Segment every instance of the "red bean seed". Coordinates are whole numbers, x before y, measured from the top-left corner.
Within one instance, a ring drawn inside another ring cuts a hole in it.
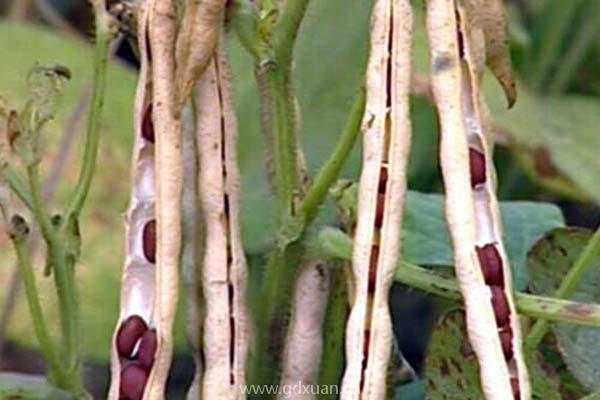
[[[509,320],[510,311],[507,298],[502,287],[498,286],[490,286],[491,291],[492,295],[492,304],[493,306],[497,324],[499,326],[503,326],[507,324]]]
[[[123,321],[117,333],[116,343],[118,354],[122,357],[131,357],[135,346],[138,341],[147,329],[147,325],[141,317],[137,315],[133,315]]]
[[[499,333],[502,348],[505,358],[507,361],[512,359],[514,354],[512,340],[513,342],[513,336],[510,328]]]
[[[504,286],[503,269],[502,259],[498,250],[494,244],[488,244],[482,247],[476,246],[476,250],[479,261],[486,284],[491,285]]]
[[[375,225],[377,228],[381,228],[383,223],[384,213],[384,211],[385,195],[380,193],[377,196],[377,202],[375,220]]]
[[[138,360],[142,366],[149,370],[153,367],[154,360],[157,347],[157,335],[156,330],[152,329],[153,330],[147,330],[143,335],[141,339],[140,344],[137,355]]]
[[[484,154],[474,149],[470,148],[469,151],[469,158],[471,177],[471,186],[474,187],[485,182],[486,180],[486,169],[485,158]]]
[[[133,363],[124,367],[121,372],[120,381],[120,395],[129,400],[140,400],[143,396],[144,391],[148,378],[148,374],[145,369],[137,364]]]
[[[142,137],[149,142],[154,143],[155,139],[154,126],[152,116],[152,108],[153,110],[152,104],[149,104],[146,109],[143,116],[142,123]]]
[[[151,263],[156,263],[156,220],[152,220],[147,222],[143,229],[142,237],[143,245],[143,250],[145,258]]]
[[[368,293],[373,293],[375,288],[376,281],[377,275],[377,265],[379,254],[379,247],[375,245],[371,249],[371,253],[369,267]]]
[[[520,393],[519,382],[517,378],[511,378],[510,382],[511,384],[514,400],[520,400]]]
[[[387,167],[381,167],[380,170],[379,182],[378,189],[378,193],[384,194],[385,192],[388,179],[388,171]]]

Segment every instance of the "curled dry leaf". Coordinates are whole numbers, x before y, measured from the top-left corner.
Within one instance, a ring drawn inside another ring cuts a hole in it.
[[[522,353],[520,327],[512,295],[513,291],[510,270],[502,239],[502,230],[495,187],[491,148],[486,131],[488,127],[485,104],[480,87],[483,41],[483,30],[470,20],[474,17],[459,2],[443,0],[429,0],[427,24],[431,52],[433,92],[442,127],[441,156],[446,196],[446,215],[454,246],[456,273],[465,303],[469,338],[479,361],[482,386],[487,399],[530,399],[528,376]]]
[[[203,264],[202,269],[203,291],[206,304],[204,324],[204,347],[205,365],[202,391],[218,399],[243,399],[243,393],[238,389],[245,384],[245,370],[248,347],[249,326],[246,305],[246,286],[247,276],[246,263],[240,236],[239,205],[240,179],[237,161],[237,124],[233,102],[232,77],[222,46],[211,62],[195,89],[197,122],[197,142],[199,157],[199,178],[198,182],[203,224],[205,228]]]
[[[320,262],[311,260],[305,262],[301,265],[296,279],[291,318],[283,353],[281,387],[291,387],[300,385],[314,385],[318,384],[317,380],[323,344],[322,327],[325,315],[329,293],[329,272],[326,266]],[[278,398],[282,400],[309,400],[315,398],[314,393],[301,393],[285,394],[281,393]]]
[[[147,384],[148,376],[153,364],[154,354],[149,354],[146,344],[144,354],[141,351],[142,338],[155,330],[157,321],[154,312],[156,270],[155,266],[156,252],[155,205],[156,201],[154,160],[155,150],[154,142],[149,139],[149,132],[153,131],[152,112],[152,90],[151,67],[145,46],[140,46],[140,56],[141,64],[134,108],[134,142],[132,168],[132,190],[126,218],[126,258],[122,276],[121,305],[118,321],[113,338],[113,344],[111,354],[111,386],[109,392],[109,399],[141,399]],[[146,40],[147,18],[149,11],[146,3],[142,3],[137,11],[139,23],[138,28],[138,38],[141,44]]]
[[[212,58],[216,48],[223,21],[226,0],[185,0],[185,11],[181,24],[181,29],[178,36],[176,50],[178,84],[176,94],[177,104],[183,104],[189,96],[195,83],[201,76]]]
[[[406,188],[406,167],[410,142],[410,126],[408,97],[410,84],[410,59],[413,23],[412,11],[410,1],[376,0],[371,21],[371,39],[369,63],[367,71],[366,106],[363,122],[363,163],[359,189],[358,218],[355,234],[353,263],[354,285],[354,298],[346,332],[346,366],[341,391],[341,400],[374,400],[386,398],[386,376],[393,337],[388,304],[388,295],[399,253],[401,219]]]
[[[485,42],[485,49],[486,63],[501,85],[504,91],[509,108],[513,106],[517,98],[517,93],[516,78],[511,61],[507,30],[507,18],[504,5],[502,0],[460,0],[472,17],[470,19],[474,25],[480,27],[483,31]]]

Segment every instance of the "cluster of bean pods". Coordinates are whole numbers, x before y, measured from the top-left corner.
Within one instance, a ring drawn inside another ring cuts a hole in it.
[[[363,166],[359,185],[358,216],[354,239],[353,264],[354,286],[352,308],[346,330],[346,367],[341,389],[341,400],[375,400],[385,398],[387,370],[391,352],[393,337],[388,302],[388,295],[399,256],[400,230],[406,184],[406,169],[410,142],[409,93],[413,20],[410,0],[375,0],[371,23],[370,53],[366,82],[366,105],[362,128],[363,146]]]
[[[249,331],[245,306],[246,266],[239,233],[239,174],[236,161],[237,129],[232,101],[231,77],[222,50],[215,52],[224,17],[224,1],[187,2],[183,25],[188,29],[178,33],[175,0],[147,0],[136,4],[137,33],[141,66],[135,105],[134,127],[135,137],[131,196],[126,225],[126,258],[122,281],[121,310],[113,340],[110,399],[162,399],[172,356],[172,331],[178,295],[180,257],[182,250],[182,209],[186,217],[201,220],[207,232],[201,272],[196,267],[196,232],[200,227],[194,223],[185,225],[188,242],[183,254],[191,289],[199,289],[192,296],[196,305],[202,296],[206,301],[205,332],[199,332],[201,314],[197,309],[191,316],[192,336],[204,335],[206,368],[197,367],[197,383],[190,392],[190,399],[204,391],[222,398],[237,398],[245,379],[244,371]],[[197,179],[202,192],[183,195],[184,173],[187,182]],[[195,85],[196,109],[182,105]],[[199,363],[202,357],[199,338],[191,337]],[[203,40],[189,40],[196,32],[203,32]],[[199,203],[202,207],[201,219],[195,208]],[[202,289],[194,284],[201,275]],[[182,60],[175,63],[175,54],[181,55]],[[194,167],[199,158],[200,172]]]
[[[530,399],[530,392],[526,368],[521,349],[521,337],[518,317],[513,299],[510,269],[503,243],[498,203],[495,194],[495,179],[486,106],[480,86],[482,70],[486,61],[486,45],[490,39],[485,36],[485,21],[477,21],[477,7],[457,0],[428,0],[427,24],[432,60],[432,82],[434,97],[441,123],[441,161],[446,192],[446,214],[454,246],[456,271],[465,303],[469,338],[479,361],[481,379],[486,399]],[[507,91],[510,104],[514,101],[514,93]],[[513,87],[507,80],[504,88]]]

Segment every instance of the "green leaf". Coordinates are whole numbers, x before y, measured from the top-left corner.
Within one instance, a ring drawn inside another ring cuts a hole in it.
[[[587,243],[591,235],[586,232],[570,229],[560,229],[553,232],[535,245],[530,254],[529,261],[529,267],[532,279],[530,285],[532,292],[547,295],[551,295],[559,286],[562,278],[573,264]],[[600,329],[564,324],[556,324],[553,328],[559,350],[562,354],[564,362],[575,377],[586,387],[591,390],[600,390],[600,348],[598,344],[600,340]],[[576,293],[572,296],[573,300],[584,302],[600,302],[600,258],[583,278]]]
[[[437,194],[426,194],[413,191],[409,191],[407,195],[403,220],[402,249],[402,257],[405,261],[419,265],[433,265],[446,266],[453,265],[453,254],[451,242],[444,213],[444,196]],[[500,202],[506,249],[510,262],[516,289],[521,290],[526,286],[528,279],[526,264],[527,253],[533,244],[547,232],[555,228],[564,226],[564,221],[560,209],[552,204],[531,202]],[[357,186],[353,185],[342,191],[340,199],[349,210],[350,215],[356,215],[356,206]]]
[[[426,391],[425,382],[422,380],[418,380],[413,382],[402,385],[396,387],[393,392],[393,400],[426,400]]]
[[[59,389],[51,385],[44,377],[33,375],[28,375],[12,373],[0,373],[0,399],[25,400],[75,400],[76,397],[72,394]]]
[[[600,137],[597,133],[597,128],[600,124],[600,103],[596,98],[579,96],[543,97],[532,95],[523,87],[519,93],[519,100],[511,110],[507,110],[502,100],[499,86],[487,78],[486,87],[487,97],[494,123],[502,129],[509,137],[509,145],[532,178],[546,188],[565,196],[580,200],[592,200],[600,205],[600,181],[596,178],[600,173],[600,160],[595,149],[600,148]]]
[[[435,328],[432,336],[426,361],[427,398],[434,399],[457,400],[479,400],[484,398],[480,387],[479,374],[479,367],[472,349],[466,340],[466,330],[464,313],[460,311],[454,311],[443,317]],[[532,399],[547,400],[560,400],[561,396],[559,392],[559,379],[550,366],[545,364],[539,354],[530,354],[526,356],[532,388]]]

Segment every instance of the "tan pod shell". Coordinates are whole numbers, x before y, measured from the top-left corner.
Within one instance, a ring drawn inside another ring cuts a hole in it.
[[[132,316],[137,315],[141,317],[149,327],[155,328],[154,313],[155,285],[155,266],[145,258],[143,251],[143,229],[146,223],[155,217],[155,184],[154,161],[155,145],[144,138],[142,134],[142,129],[145,112],[151,101],[151,69],[145,45],[140,45],[140,57],[141,63],[134,107],[134,140],[131,181],[132,190],[125,223],[125,262],[121,280],[120,313],[113,337],[111,352],[111,383],[108,398],[112,400],[119,399],[120,376],[123,365],[121,358],[117,351],[117,335],[123,322]],[[143,1],[138,9],[138,40],[141,44],[146,42],[147,19],[148,9]]]
[[[319,261],[309,260],[301,264],[295,283],[295,291],[292,306],[291,319],[284,349],[282,365],[282,375],[280,387],[292,388],[297,387],[302,388],[308,385],[318,385],[317,380],[323,345],[322,327],[327,307],[330,280],[328,268]],[[315,399],[314,390],[310,390],[306,393],[302,390],[296,390],[295,393],[286,394],[280,393],[277,399],[286,400],[308,400]]]
[[[362,129],[363,137],[363,164],[359,187],[358,216],[353,252],[354,300],[346,331],[346,355],[347,363],[341,389],[341,400],[380,400],[386,397],[386,378],[393,337],[388,302],[388,293],[398,261],[399,251],[401,222],[406,186],[406,167],[410,141],[409,96],[411,46],[413,21],[410,0],[376,0],[372,14],[370,54],[367,72],[366,106]],[[384,180],[380,172],[387,169],[383,193],[384,202],[378,201],[380,180]],[[384,215],[379,228],[376,223],[377,213]],[[379,248],[378,255],[373,255],[375,247]]]
[[[487,399],[492,400],[515,399],[511,385],[511,378],[518,378],[520,399],[530,399],[530,394],[526,368],[522,355],[519,323],[512,296],[512,286],[508,261],[503,247],[499,213],[495,190],[490,145],[486,136],[487,124],[483,97],[479,90],[480,76],[485,60],[484,55],[483,32],[476,26],[469,28],[467,11],[453,1],[443,0],[428,0],[428,11],[427,24],[432,60],[432,86],[441,124],[441,159],[446,195],[446,214],[454,246],[456,273],[465,303],[469,338],[479,361],[482,386]],[[491,287],[486,284],[475,247],[491,244],[497,249],[502,263],[503,281],[501,285],[508,304],[509,322],[513,335],[514,356],[507,362],[501,345],[494,308],[491,301]],[[470,148],[480,152],[485,158],[485,182],[472,187],[470,167]],[[463,36],[460,45],[458,31]]]
[[[205,366],[203,381],[203,392],[216,399],[244,399],[240,386],[245,385],[245,368],[248,349],[249,326],[246,305],[246,289],[247,271],[239,228],[239,204],[240,180],[237,162],[237,123],[233,103],[232,78],[223,48],[220,48],[195,88],[197,121],[197,142],[199,157],[199,192],[205,235],[203,265],[203,291],[206,302],[204,326],[204,344]]]
[[[175,68],[174,51],[177,30],[174,0],[152,0],[148,3],[151,7],[149,18],[149,37],[152,54],[153,110],[153,118],[156,135],[156,154],[155,159],[156,185],[157,247],[155,317],[157,327],[158,345],[154,367],[151,372],[143,400],[162,400],[165,395],[165,385],[172,359],[173,327],[178,298],[179,278],[179,266],[181,246],[181,224],[182,216],[181,207],[183,176],[183,159],[182,148],[180,111],[175,104]]]

